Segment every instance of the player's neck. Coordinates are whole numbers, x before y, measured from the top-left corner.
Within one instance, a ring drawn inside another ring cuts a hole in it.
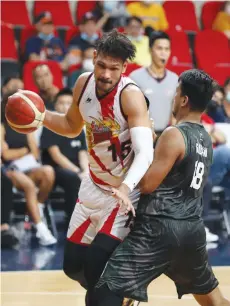
[[[148,68],[148,69],[150,73],[153,77],[158,79],[159,78],[164,78],[165,74],[165,67],[157,67],[153,62]]]
[[[189,114],[185,115],[178,116],[177,120],[177,124],[185,122],[189,122],[194,123],[201,124],[201,113],[197,112],[190,112]]]

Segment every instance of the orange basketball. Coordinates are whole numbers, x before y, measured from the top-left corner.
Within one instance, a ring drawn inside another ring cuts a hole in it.
[[[31,91],[25,90],[20,90],[8,98],[5,110],[5,114],[7,121],[11,128],[20,133],[24,133],[25,134],[30,133],[38,129],[42,125],[45,115],[45,106],[43,101],[41,97],[37,94]]]

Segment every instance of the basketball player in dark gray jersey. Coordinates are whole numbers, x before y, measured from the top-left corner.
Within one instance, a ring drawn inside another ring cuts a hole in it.
[[[107,265],[97,285],[98,306],[121,306],[124,298],[130,298],[140,301],[147,301],[147,288],[151,281],[164,274],[173,280],[176,286],[179,299],[185,294],[193,294],[197,302],[203,306],[230,306],[230,302],[223,297],[218,287],[218,283],[208,262],[206,248],[206,236],[203,222],[201,218],[202,210],[202,197],[203,189],[212,161],[212,141],[200,122],[202,113],[213,96],[214,81],[204,72],[195,69],[184,72],[180,77],[174,101],[173,113],[177,121],[177,125],[166,129],[157,141],[154,154],[154,161],[141,182],[141,189],[142,193],[137,210],[133,228],[130,233],[114,252]],[[128,201],[118,190],[113,193],[120,201]]]

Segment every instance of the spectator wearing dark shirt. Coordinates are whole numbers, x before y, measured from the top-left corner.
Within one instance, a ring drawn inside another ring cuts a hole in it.
[[[223,88],[218,88],[214,94],[214,95],[210,104],[207,112],[210,117],[216,122],[226,123],[230,123],[230,79],[229,77],[226,81],[224,86],[224,90],[221,89]]]
[[[43,64],[42,65],[38,65],[33,71],[33,76],[35,83],[37,86],[39,90],[39,95],[41,96],[45,103],[46,108],[52,110],[54,110],[54,106],[53,101],[55,97],[59,91],[58,87],[55,86],[53,82],[53,75],[48,66]]]
[[[15,132],[7,123],[4,115],[5,113],[5,107],[8,97],[9,96],[5,96],[2,102],[2,113],[1,120],[2,118],[1,131],[1,153],[4,166],[4,173],[11,181],[14,187],[24,192],[26,203],[26,208],[36,230],[36,235],[41,245],[51,245],[57,242],[56,238],[51,233],[48,228],[44,219],[44,208],[50,192],[52,190],[54,181],[54,172],[51,166],[44,166],[37,162],[39,158],[39,151],[34,138],[34,134],[32,133],[26,135]],[[2,189],[3,194],[8,190]],[[10,95],[15,92],[7,94]]]
[[[69,64],[75,65],[81,63],[82,59],[82,55],[85,50],[96,47],[95,46],[95,44],[99,37],[98,33],[96,17],[90,12],[87,12],[83,17],[81,21],[81,23],[79,27],[80,31],[80,34],[79,34],[72,38],[72,39],[69,44],[68,58]]]
[[[43,12],[35,18],[35,22],[39,31],[37,35],[32,37],[27,40],[25,50],[25,55],[27,60],[51,60],[59,62],[62,69],[66,71],[66,67],[65,60],[66,50],[64,44],[60,38],[54,35],[54,27],[52,19],[52,16],[50,12]]]
[[[1,247],[4,248],[9,247],[13,247],[17,245],[19,241],[18,237],[17,237],[13,227],[10,226],[10,216],[13,206],[13,192],[12,190],[13,186],[11,181],[6,175],[3,167],[1,167],[1,191],[2,189],[1,196],[1,224],[0,228],[1,236]]]
[[[70,218],[76,202],[82,177],[88,172],[88,160],[86,143],[84,131],[77,137],[71,139],[56,134],[45,128],[44,127],[41,139],[42,160],[44,164],[52,165],[55,171],[56,176],[56,180],[55,184],[62,187],[65,192],[65,200],[66,204],[65,209],[68,219]],[[55,110],[61,113],[66,113],[71,104],[73,99],[71,89],[62,89],[57,95],[55,99]]]

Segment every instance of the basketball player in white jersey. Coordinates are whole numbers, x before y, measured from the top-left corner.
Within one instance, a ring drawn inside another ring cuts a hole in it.
[[[126,36],[114,30],[100,39],[97,45],[94,55],[94,73],[83,73],[77,81],[74,90],[74,101],[66,115],[46,111],[44,126],[56,133],[69,137],[74,137],[80,133],[85,124],[89,157],[89,175],[83,179],[79,193],[79,197],[69,225],[64,258],[64,272],[71,278],[80,282],[83,287],[87,288],[86,305],[97,306],[94,296],[94,288],[111,254],[118,245],[129,233],[130,214],[135,215],[135,208],[139,198],[139,192],[137,185],[148,169],[153,159],[153,140],[146,100],[140,89],[136,86],[132,80],[121,75],[125,72],[128,60],[132,60],[135,55],[135,48]]]

